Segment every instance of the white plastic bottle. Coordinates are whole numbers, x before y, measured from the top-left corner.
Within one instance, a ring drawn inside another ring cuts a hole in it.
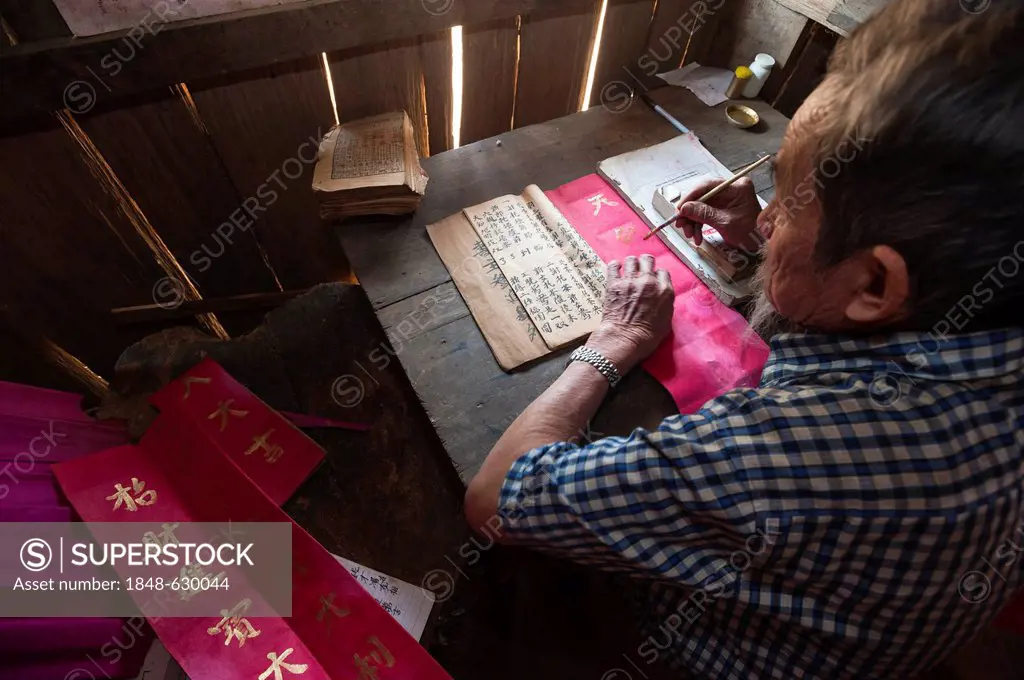
[[[775,59],[770,55],[765,53],[758,53],[749,67],[753,74],[743,93],[746,98],[753,98],[757,97],[768,78],[772,69],[776,63]]]

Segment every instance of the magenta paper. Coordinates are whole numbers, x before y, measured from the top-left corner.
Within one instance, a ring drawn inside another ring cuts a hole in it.
[[[735,387],[756,385],[768,355],[768,347],[750,328],[741,315],[725,305],[658,239],[642,240],[649,229],[630,207],[604,179],[593,173],[546,193],[549,198],[605,262],[648,253],[655,256],[657,265],[670,273],[676,295],[672,334],[644,364],[644,368],[671,393],[681,413],[693,413],[709,400]]]

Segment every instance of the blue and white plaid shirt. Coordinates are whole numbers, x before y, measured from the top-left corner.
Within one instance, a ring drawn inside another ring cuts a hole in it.
[[[661,659],[700,678],[904,678],[921,672],[983,628],[1022,583],[1024,539],[1024,330],[1015,329],[949,337],[937,343],[927,334],[901,334],[877,341],[806,335],[777,335],[759,388],[731,390],[694,414],[669,417],[656,431],[637,430],[627,438],[607,438],[583,447],[561,442],[522,455],[506,477],[500,501],[509,538],[586,563],[654,579],[649,638],[623,654],[638,668]]]

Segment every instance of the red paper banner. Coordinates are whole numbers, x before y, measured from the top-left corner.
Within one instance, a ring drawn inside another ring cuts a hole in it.
[[[324,452],[319,446],[280,414],[268,406],[232,377],[214,361],[207,358],[153,395],[150,399],[163,415],[190,421],[247,477],[279,506],[283,505],[324,459]]]
[[[292,525],[293,607],[291,618],[247,618],[245,600],[222,612],[222,618],[162,618],[149,620],[161,640],[191,678],[226,680],[340,680],[344,678],[421,679],[449,678],[444,671],[317,541],[296,525]],[[196,419],[171,411],[161,413],[137,447],[121,447],[55,466],[56,475],[69,500],[85,521],[291,522],[287,515],[244,476],[238,467],[212,447]]]

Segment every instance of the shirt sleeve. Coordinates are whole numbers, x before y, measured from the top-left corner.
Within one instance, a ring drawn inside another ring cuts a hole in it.
[[[679,584],[699,586],[706,576],[733,553],[765,537],[765,519],[758,516],[736,449],[745,445],[723,416],[740,402],[750,407],[748,396],[734,395],[725,402],[715,401],[696,414],[669,417],[654,431],[638,429],[628,437],[609,437],[582,447],[568,442],[556,443],[529,451],[514,462],[504,482],[498,502],[504,535],[513,541],[605,569],[673,580]]]

